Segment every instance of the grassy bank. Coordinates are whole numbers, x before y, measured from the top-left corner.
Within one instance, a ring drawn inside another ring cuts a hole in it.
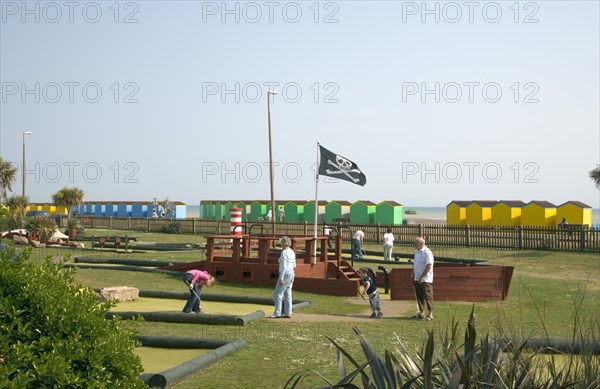
[[[350,320],[345,316],[366,313],[365,306],[351,299],[296,292],[295,298],[310,300],[313,306],[298,313],[340,315],[336,318],[313,316],[310,321],[260,320],[243,327],[218,326],[148,322],[140,324],[140,333],[147,335],[195,336],[216,339],[247,339],[248,347],[178,384],[173,388],[222,387],[282,387],[291,375],[299,370],[312,369],[335,381],[339,377],[335,357],[335,349],[325,336],[330,336],[360,359],[360,345],[351,327],[357,326],[379,352],[396,349],[401,341],[415,354],[427,339],[427,331],[433,330],[438,338],[447,331],[453,320],[459,322],[459,331],[463,333],[471,309],[472,303],[436,301],[435,321],[423,322],[410,319],[415,309],[409,308],[398,314],[378,320]],[[501,251],[486,249],[467,251],[463,249],[438,249],[431,247],[435,255],[453,257],[485,259],[491,264],[514,266],[515,270],[507,301],[475,303],[475,310],[478,334],[508,337],[546,337],[565,338],[598,336],[600,332],[600,254],[541,251]],[[135,286],[141,289],[173,291],[180,292],[185,290],[181,280],[167,275],[120,271],[79,269],[76,278],[78,282],[94,288],[119,285]],[[272,288],[221,283],[206,292],[239,295],[272,296]],[[192,235],[171,235],[134,233],[141,242],[202,243],[202,238]],[[197,260],[199,253],[162,252],[143,254],[122,254],[121,257],[183,261]],[[48,255],[91,255],[86,251],[34,250],[34,256],[41,257]],[[114,235],[120,232],[88,230],[87,235]],[[395,247],[396,252],[412,252],[412,247]],[[306,381],[306,386],[323,385],[322,381],[315,378],[314,382]],[[115,257],[116,254],[94,252],[94,256]],[[390,268],[399,265],[387,263]]]

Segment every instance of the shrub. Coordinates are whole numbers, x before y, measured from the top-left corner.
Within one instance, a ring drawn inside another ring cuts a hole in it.
[[[166,233],[175,234],[179,234],[183,233],[183,230],[180,223],[174,221],[170,221],[167,225],[161,227],[161,232]]]
[[[53,220],[46,217],[38,216],[32,216],[27,222],[25,227],[29,233],[38,238],[39,240],[46,241],[53,235],[57,228],[56,224]]]
[[[337,364],[342,380],[334,383],[324,377],[321,373],[310,370],[297,372],[286,383],[285,388],[302,387],[303,381],[309,377],[317,376],[327,384],[326,388],[405,388],[499,388],[503,389],[522,388],[596,388],[600,382],[598,376],[600,372],[597,356],[588,353],[580,356],[569,355],[567,366],[561,366],[554,361],[540,358],[541,352],[528,350],[526,340],[519,342],[511,348],[511,352],[506,352],[506,345],[493,341],[486,335],[477,345],[476,340],[475,317],[473,308],[466,327],[463,345],[458,344],[458,323],[452,322],[442,339],[441,345],[436,348],[432,331],[428,331],[428,339],[417,357],[412,357],[399,340],[401,349],[393,353],[385,349],[384,356],[378,355],[359,329],[355,327],[366,362],[361,363],[332,339],[327,337],[336,348]],[[350,362],[352,371],[347,372],[344,360]],[[362,385],[358,385],[353,382],[359,377]]]
[[[52,264],[49,256],[41,265],[29,260],[30,249],[18,252],[11,248],[1,252],[0,261],[0,388],[143,388],[145,384],[138,378],[142,368],[140,359],[132,353],[137,344],[134,338],[136,330],[118,320],[105,320],[105,313],[115,304],[110,302],[98,303],[98,297],[92,290],[73,284],[75,270]]]

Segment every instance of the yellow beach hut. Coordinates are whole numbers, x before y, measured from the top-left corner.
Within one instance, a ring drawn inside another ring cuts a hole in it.
[[[492,216],[491,225],[498,226],[516,226],[521,225],[521,216],[522,208],[526,205],[523,201],[517,200],[502,200],[492,207]]]
[[[466,212],[466,207],[472,203],[472,201],[453,201],[447,205],[446,210],[446,221],[447,225],[467,225]]]
[[[531,201],[522,207],[521,220],[521,225],[526,226],[544,226],[542,227],[556,226],[556,216],[557,210],[556,205],[547,201]]]
[[[563,218],[570,224],[575,224],[586,225],[591,228],[592,224],[592,209],[590,206],[578,201],[569,201],[562,204],[557,207],[556,216],[556,224],[560,223]]]
[[[492,207],[498,203],[494,200],[478,200],[474,201],[466,207],[466,221],[468,225],[490,225],[491,221]]]

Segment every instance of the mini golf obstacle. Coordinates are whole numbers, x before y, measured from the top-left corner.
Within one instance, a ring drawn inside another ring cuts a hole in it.
[[[211,349],[211,351],[202,355],[187,361],[182,364],[158,373],[145,373],[140,376],[141,380],[152,388],[165,388],[178,382],[192,374],[243,348],[247,345],[246,341],[242,339],[229,342],[224,341],[193,338],[161,337],[157,336],[137,336],[136,339],[139,340],[144,347],[149,347],[179,349]]]
[[[208,271],[219,281],[269,286],[274,288],[278,275],[278,259],[281,251],[275,248],[275,243],[284,235],[265,234],[251,235],[247,234],[206,236],[206,261],[200,261],[163,267],[159,269],[185,271],[192,269],[200,269]],[[288,235],[292,241],[291,248],[296,252],[297,264],[295,271],[294,289],[300,291],[341,296],[359,296],[360,277],[349,262],[342,259],[342,239],[340,235],[333,236],[334,249],[330,251],[327,246],[327,236]],[[460,260],[461,263],[449,263],[435,262],[435,299],[443,301],[481,301],[506,299],[514,267],[479,265]],[[411,277],[412,266],[406,268],[394,269],[390,272],[390,291],[392,299],[403,300],[414,300],[414,294]],[[317,246],[317,257],[312,257],[313,247]]]
[[[164,267],[159,268],[163,270],[170,270],[185,271],[193,269],[205,270],[214,275],[217,280],[236,283],[260,285],[274,287],[278,277],[278,261],[281,250],[275,248],[275,243],[284,235],[264,234],[255,235],[241,234],[234,235],[215,235],[206,237],[206,261],[200,261]],[[336,245],[332,251],[327,248],[327,236],[321,236],[295,235],[287,234],[291,239],[292,243],[291,248],[296,252],[297,264],[295,271],[294,289],[300,291],[341,296],[359,296],[360,277],[347,261],[342,259],[341,242],[341,236],[332,237]],[[318,248],[316,257],[311,256],[315,244]]]
[[[124,311],[116,312],[110,311],[106,313],[106,317],[110,319],[117,316],[123,319],[130,319],[141,317],[148,321],[220,325],[226,325],[243,326],[252,321],[260,319],[265,317],[265,313],[261,309],[247,315],[209,314],[204,313],[196,314],[185,313],[178,311],[164,311],[146,312]],[[201,296],[202,301],[208,301],[232,303],[273,305],[273,299],[260,297],[244,296],[220,295],[216,294],[202,293]],[[146,291],[140,290],[139,297],[185,300],[189,297],[189,293],[177,293],[161,291]],[[310,302],[306,301],[295,301],[293,305],[293,310],[299,310],[310,306]]]

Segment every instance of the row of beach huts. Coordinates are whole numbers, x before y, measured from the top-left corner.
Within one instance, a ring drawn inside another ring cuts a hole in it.
[[[578,201],[568,201],[558,206],[547,201],[532,201],[528,203],[518,200],[503,200],[499,201],[481,200],[453,201],[446,206],[446,225],[499,226],[539,226],[550,227],[559,225],[564,218],[568,224],[592,226],[592,207]],[[361,224],[379,223],[385,225],[403,225],[403,205],[394,201],[384,201],[377,203],[362,200],[351,203],[347,201],[319,201],[317,214],[319,223],[347,222]],[[163,207],[151,201],[88,201],[72,210],[80,216],[145,218],[152,217],[152,209],[156,210],[157,215],[161,216]],[[242,209],[242,221],[266,221],[270,206],[270,201],[266,200],[237,201],[229,200],[219,201],[200,201],[199,218],[205,220],[229,220],[231,207]],[[315,212],[315,201],[293,201],[276,201],[275,217],[278,222],[283,214],[283,222],[314,222]],[[163,216],[167,218],[184,219],[188,217],[187,205],[175,200],[170,207],[170,211]],[[66,214],[66,209],[47,203],[34,203],[29,206],[30,210],[42,210],[52,214]]]

